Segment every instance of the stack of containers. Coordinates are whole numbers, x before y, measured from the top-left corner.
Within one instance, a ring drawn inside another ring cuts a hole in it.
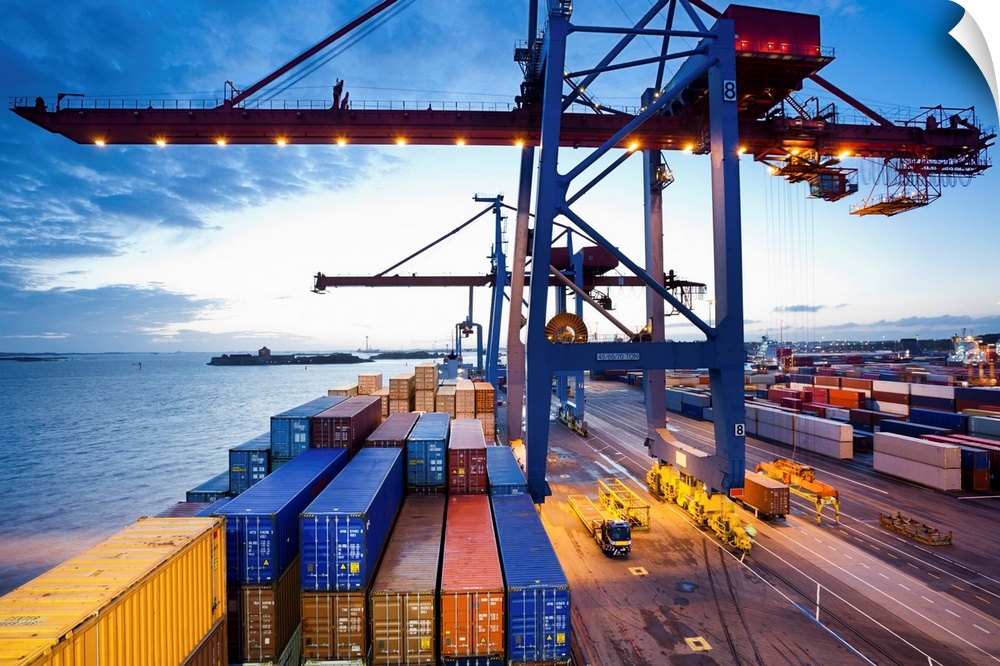
[[[961,490],[961,452],[959,446],[930,441],[925,439],[882,431],[874,434],[874,449],[873,466],[874,471],[904,479],[922,485],[940,490]]]
[[[315,415],[311,420],[311,448],[331,448],[346,449],[351,457],[362,448],[365,440],[382,422],[381,406],[378,398],[371,396],[356,396],[345,400]]]
[[[504,585],[489,498],[484,495],[455,495],[448,498],[439,597],[440,656],[443,664],[468,665],[503,665],[504,652],[505,602]]]
[[[346,384],[341,386],[328,389],[327,394],[328,396],[353,397],[359,395],[359,388],[357,384]]]
[[[398,665],[432,665],[437,663],[436,602],[446,499],[442,496],[409,496],[404,501],[397,524],[388,543],[384,557],[370,591],[369,602],[372,638],[371,663],[377,666]]]
[[[931,384],[919,384],[915,383],[910,385],[910,407],[955,412],[955,386]]]
[[[464,378],[460,378],[456,380],[455,405],[454,419],[471,419],[475,418],[476,411],[475,406],[475,388],[471,380]]]
[[[438,388],[435,400],[435,411],[448,414],[451,418],[455,418],[456,412],[456,393],[457,387],[454,380],[444,380]]]
[[[390,414],[366,439],[364,446],[370,448],[403,448],[410,433],[420,415],[415,412],[401,413]]]
[[[216,651],[217,663],[225,663],[221,650],[225,641],[225,534],[221,520],[209,518],[143,518],[123,530],[0,597],[0,618],[14,620],[0,623],[0,664],[183,664]]]
[[[404,412],[409,412],[413,411],[414,404],[415,382],[415,373],[403,373],[390,378],[389,383],[389,413]]]
[[[347,464],[347,451],[340,449],[310,449],[303,452],[234,499],[222,506],[213,515],[226,517],[226,566],[229,613],[228,637],[230,663],[261,662],[278,659],[297,628],[300,617],[299,590],[299,515]]]
[[[415,366],[415,386],[414,411],[429,412],[435,411],[436,394],[438,385],[438,364],[423,364]]]
[[[488,480],[486,465],[486,451],[487,447],[480,422],[476,419],[456,419],[451,422],[448,446],[448,494],[486,494]]]
[[[382,373],[358,374],[358,391],[359,395],[371,395],[382,388]]]
[[[229,490],[234,495],[238,495],[245,491],[251,486],[263,479],[270,471],[271,432],[266,432],[254,438],[229,450]]]
[[[224,471],[212,477],[212,478],[190,490],[186,494],[186,501],[191,502],[197,502],[201,503],[206,502],[210,503],[226,497],[230,497],[230,477],[228,471]]]
[[[301,580],[302,656],[308,660],[320,661],[365,659],[368,654],[368,616],[366,610],[367,592],[402,502],[404,492],[403,453],[401,449],[365,448],[360,451],[343,470],[302,512],[299,520],[301,539]]]
[[[347,398],[336,396],[323,396],[271,417],[270,421],[271,449],[271,472],[275,469],[310,447],[311,437],[311,418],[329,408],[342,402]]]
[[[570,664],[570,593],[569,584],[531,498],[525,494],[491,497],[507,597],[506,632],[506,662],[508,666],[519,664],[539,666],[545,664]]]
[[[486,441],[491,443],[495,442],[496,434],[496,425],[495,420],[496,406],[495,389],[492,384],[484,381],[477,381],[473,383],[475,391],[475,418],[481,422],[483,431]]]
[[[489,491],[490,496],[505,495],[516,495],[527,494],[527,484],[524,474],[519,465],[511,447],[502,445],[486,446],[487,471]]]
[[[445,467],[451,418],[447,413],[432,412],[421,414],[407,438],[406,446],[407,492],[413,494],[443,494],[446,489]]]
[[[828,457],[843,460],[853,458],[853,428],[850,424],[801,414],[795,414],[792,419],[796,447]]]
[[[378,397],[380,401],[382,414],[383,418],[386,418],[390,412],[389,404],[390,406],[389,387],[384,387],[373,391],[370,395],[374,397]]]

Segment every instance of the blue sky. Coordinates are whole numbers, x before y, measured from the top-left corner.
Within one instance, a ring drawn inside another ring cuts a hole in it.
[[[456,147],[80,146],[5,112],[0,119],[0,352],[180,351],[317,350],[379,347],[451,346],[455,324],[468,316],[467,289],[336,289],[321,297],[310,292],[313,274],[374,275],[461,224],[484,208],[472,195],[502,193],[514,204],[519,167],[518,149]],[[791,340],[927,338],[1000,332],[996,168],[968,183],[957,183],[927,208],[892,217],[849,215],[850,206],[873,192],[871,167],[859,163],[859,195],[834,203],[809,200],[803,188],[769,176],[764,166],[747,158],[741,166],[747,340],[766,334]],[[221,99],[225,80],[246,87],[333,32],[366,6],[347,2],[120,2],[85,0],[66,3],[0,1],[6,27],[0,35],[0,86],[11,98],[77,92],[99,99]],[[343,78],[355,104],[380,101],[512,103],[522,76],[512,57],[513,44],[526,36],[526,3],[414,1],[282,95],[285,99],[328,100],[333,79]],[[988,83],[970,55],[947,34],[963,15],[962,6],[946,1],[791,0],[752,4],[821,15],[822,44],[836,49],[836,59],[820,74],[858,99],[897,120],[915,117],[922,106],[975,107],[980,125],[996,130],[997,111]],[[712,283],[707,156],[667,154],[677,181],[665,191],[666,265],[686,279]],[[592,193],[585,216],[633,258],[642,259],[641,176],[637,160],[631,160]],[[401,270],[430,275],[487,273],[494,229],[488,216]],[[575,22],[620,24],[636,20],[650,6],[646,0],[580,1],[574,7]],[[652,75],[639,73],[590,89],[606,105],[633,105]],[[617,318],[635,329],[645,323],[641,292],[612,289]],[[474,322],[488,325],[489,292],[479,288],[473,296]],[[692,326],[671,316],[666,336],[681,340],[699,338]],[[599,336],[615,330],[588,313],[584,319]],[[973,16],[985,30],[985,3],[967,1]],[[832,102],[829,94],[808,83],[801,96]],[[652,56],[655,44],[637,39],[635,57]],[[579,42],[573,66],[584,67],[590,44]],[[708,320],[710,305],[703,300],[693,310]],[[996,55],[998,35],[985,34]]]

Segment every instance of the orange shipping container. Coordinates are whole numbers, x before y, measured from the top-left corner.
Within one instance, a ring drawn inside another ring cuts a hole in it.
[[[366,658],[368,640],[366,606],[366,590],[347,592],[301,592],[302,629],[302,657],[308,661],[333,661],[362,660]]]
[[[434,664],[437,644],[435,626],[438,571],[444,524],[445,498],[440,496],[408,496],[405,501],[370,593],[370,610],[372,634],[372,664],[379,666],[408,666]]]
[[[440,655],[445,658],[484,657],[503,657],[504,597],[504,586],[489,500],[486,495],[457,495],[448,498],[439,601],[440,615]]]
[[[226,616],[225,531],[221,518],[143,518],[102,542],[33,579],[0,598],[0,663],[21,666],[51,666],[65,664],[182,664]]]

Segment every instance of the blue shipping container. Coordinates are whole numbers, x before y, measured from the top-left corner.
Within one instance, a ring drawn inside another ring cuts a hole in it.
[[[526,495],[513,496],[496,496],[491,498],[508,602],[506,617],[507,664],[565,661],[569,659],[570,605],[570,593],[569,584],[531,498]]]
[[[516,495],[527,494],[527,483],[523,472],[518,463],[511,447],[503,445],[486,446],[486,464],[490,495]]]
[[[271,433],[267,432],[229,450],[229,484],[230,492],[234,495],[239,495],[253,485],[264,478],[270,471],[270,461]]]
[[[300,517],[301,557],[301,586],[305,591],[353,591],[366,589],[374,575],[375,566],[387,541],[404,496],[403,451],[395,448],[364,448],[346,465],[342,473],[319,494],[302,512]]]
[[[959,432],[961,434],[967,434],[967,425],[968,415],[921,408],[911,408],[909,415],[909,421],[916,423],[940,427]]]
[[[420,416],[407,438],[406,451],[407,483],[409,487],[442,487],[446,484],[445,466],[447,446],[450,429],[450,414],[441,412],[426,412]]]
[[[225,471],[215,476],[186,493],[186,501],[191,502],[213,502],[230,496],[229,472]]]
[[[345,396],[323,396],[271,417],[271,457],[278,459],[289,459],[294,457],[310,447],[311,433],[311,418],[321,412],[346,400]]]
[[[303,452],[212,514],[226,517],[227,579],[247,586],[273,584],[299,554],[299,515],[347,464],[348,452],[342,449],[311,449]]]
[[[897,434],[913,437],[920,437],[925,434],[940,435],[950,433],[949,429],[940,427],[890,419],[883,419],[878,427],[881,432]]]

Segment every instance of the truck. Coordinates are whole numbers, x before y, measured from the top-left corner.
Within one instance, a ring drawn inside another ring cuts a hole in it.
[[[786,516],[790,511],[789,487],[784,483],[762,473],[758,474],[746,471],[743,490],[731,489],[731,497],[739,502],[759,516],[775,520],[785,520]]]
[[[571,507],[584,524],[588,531],[605,554],[611,556],[625,556],[631,551],[631,526],[628,521],[615,518],[610,516],[606,513],[586,495],[569,495],[568,500]]]

